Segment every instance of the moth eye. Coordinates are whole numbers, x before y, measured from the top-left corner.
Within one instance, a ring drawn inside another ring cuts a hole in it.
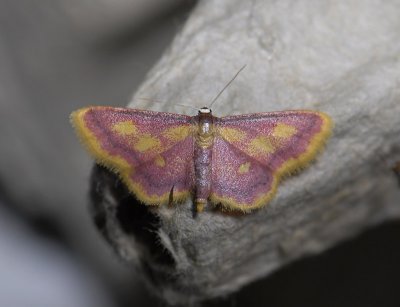
[[[206,107],[203,107],[198,111],[203,114],[207,114],[211,113],[211,109],[210,109]]]

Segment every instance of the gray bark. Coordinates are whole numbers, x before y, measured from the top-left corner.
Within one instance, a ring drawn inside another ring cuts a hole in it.
[[[246,215],[233,216],[210,209],[193,217],[191,201],[175,207],[148,208],[134,202],[120,185],[115,185],[115,177],[97,169],[93,175],[96,214],[108,238],[126,261],[138,265],[145,273],[150,284],[170,303],[185,303],[229,294],[252,281],[266,276],[289,262],[309,254],[320,252],[374,224],[400,216],[400,191],[391,168],[400,157],[400,41],[400,5],[395,1],[289,1],[201,1],[169,49],[150,73],[135,95],[128,107],[196,114],[173,103],[184,103],[199,107],[207,104],[243,64],[247,64],[246,69],[220,98],[213,111],[216,116],[290,109],[309,109],[325,111],[333,118],[335,125],[333,134],[324,151],[307,169],[283,182],[275,198],[267,207]],[[140,100],[140,96],[166,101],[162,104]],[[135,230],[135,222],[152,231]]]

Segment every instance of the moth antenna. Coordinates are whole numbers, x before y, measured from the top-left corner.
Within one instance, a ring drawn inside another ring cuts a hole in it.
[[[164,104],[167,102],[159,100],[150,98],[140,97],[137,99],[144,100],[157,103],[164,103]],[[193,106],[179,103],[176,103],[172,105],[186,107],[193,109],[197,111],[200,108],[197,108]]]
[[[182,104],[178,104],[180,103],[176,104],[173,104],[177,106],[187,107],[195,110],[198,111],[199,108],[194,107],[190,105]]]
[[[140,100],[150,101],[148,102],[162,103],[166,103],[163,101],[151,98],[141,97],[137,98]]]
[[[247,65],[246,63],[245,65],[241,67],[233,77],[222,89],[211,102],[210,107],[209,105],[210,110],[212,106],[215,102],[220,96],[231,84],[236,78],[240,73]]]

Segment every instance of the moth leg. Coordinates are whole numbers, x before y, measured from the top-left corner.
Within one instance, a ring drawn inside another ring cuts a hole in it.
[[[169,194],[168,207],[172,207],[173,205],[174,200],[173,198],[174,186],[172,186],[172,187]]]
[[[207,203],[207,199],[201,198],[196,198],[195,200],[196,212],[199,213],[203,212],[204,208]]]

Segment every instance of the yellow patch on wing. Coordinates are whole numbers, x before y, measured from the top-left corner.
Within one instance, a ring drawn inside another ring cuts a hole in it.
[[[245,162],[247,163],[244,163],[239,166],[238,173],[240,174],[244,174],[248,172],[250,168],[251,163],[249,162]]]
[[[155,164],[160,167],[164,167],[166,164],[165,159],[160,155],[158,155],[155,159]]]
[[[282,123],[278,123],[273,130],[272,134],[274,137],[281,138],[289,138],[296,134],[297,130],[294,126]]]
[[[245,213],[251,212],[252,210],[260,208],[266,205],[276,194],[278,185],[285,176],[305,167],[309,164],[322,149],[326,141],[331,136],[333,125],[332,119],[327,114],[319,112],[306,111],[308,112],[316,114],[322,119],[322,125],[320,131],[314,135],[313,135],[305,152],[303,153],[295,159],[289,159],[279,167],[273,175],[273,179],[270,190],[265,193],[258,196],[252,204],[244,203],[239,203],[236,199],[213,193],[210,196],[210,201],[214,204],[221,204],[223,209],[229,211],[239,211]]]
[[[219,135],[223,138],[228,142],[231,143],[235,143],[243,141],[246,137],[246,133],[243,131],[242,130],[228,127],[219,127],[218,130]]]
[[[166,138],[172,141],[178,142],[184,140],[190,133],[190,127],[188,126],[179,126],[177,127],[172,127],[165,130],[162,135]]]
[[[131,121],[121,121],[123,122],[119,122],[113,125],[112,130],[117,133],[124,136],[129,135],[137,134],[138,130],[134,123]]]
[[[249,144],[248,147],[248,151],[253,155],[261,155],[270,154],[274,152],[275,151],[275,147],[270,138],[265,136],[257,136],[259,137],[255,137]]]
[[[149,194],[139,182],[133,181],[131,176],[135,170],[131,164],[121,157],[109,154],[108,152],[104,150],[96,136],[92,132],[86,125],[84,117],[86,113],[90,111],[93,107],[86,107],[73,112],[70,117],[71,122],[80,140],[94,158],[98,164],[100,164],[117,173],[121,179],[127,186],[130,191],[137,197],[137,199],[148,205],[153,205],[155,206],[168,203],[170,199],[170,190],[162,195],[155,195]],[[190,194],[190,190],[185,190],[174,191],[173,198],[175,202],[181,202],[187,199]]]
[[[161,143],[159,139],[149,134],[143,134],[138,137],[138,138],[134,144],[134,149],[140,152],[143,152],[156,149],[156,150],[160,148],[161,147]]]

